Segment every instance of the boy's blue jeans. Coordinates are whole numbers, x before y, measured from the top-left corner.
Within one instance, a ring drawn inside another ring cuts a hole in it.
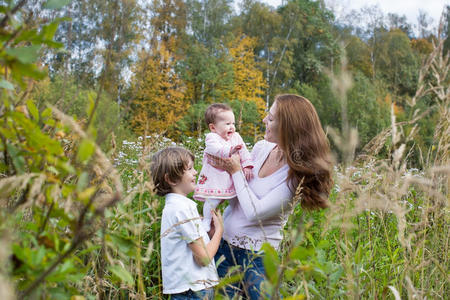
[[[247,296],[248,299],[254,300],[267,298],[267,294],[261,291],[263,281],[265,280],[265,273],[262,256],[253,251],[236,247],[231,245],[222,239],[218,250],[215,256],[216,263],[218,262],[220,257],[222,256],[226,259],[220,263],[217,268],[218,274],[220,278],[225,277],[229,269],[235,266],[239,266],[239,272],[243,272],[243,279],[239,282],[235,283],[231,286],[226,287],[224,292],[230,299],[239,294],[242,289],[243,291],[243,296]]]
[[[177,294],[172,294],[171,296],[171,300],[210,300],[214,299],[214,290],[213,288],[210,288],[202,290],[198,291],[195,291],[189,290],[185,292]]]

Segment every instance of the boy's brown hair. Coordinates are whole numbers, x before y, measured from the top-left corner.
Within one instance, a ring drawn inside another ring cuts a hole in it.
[[[172,191],[172,188],[167,181],[167,179],[173,182],[177,182],[181,179],[191,160],[194,162],[194,155],[187,149],[180,147],[169,147],[159,151],[153,155],[150,167],[151,174],[153,181],[154,187],[153,189],[156,194],[160,196],[164,196]]]
[[[205,112],[205,121],[207,126],[209,126],[209,124],[215,124],[217,116],[218,113],[224,111],[232,111],[232,108],[228,105],[224,103],[215,103],[208,106],[208,107]]]

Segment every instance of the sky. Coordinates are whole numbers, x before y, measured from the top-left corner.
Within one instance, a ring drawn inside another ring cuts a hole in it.
[[[437,27],[442,12],[445,5],[450,5],[450,0],[326,0],[325,2],[328,4],[334,5],[336,17],[340,18],[338,14],[348,12],[352,9],[358,10],[365,6],[369,6],[378,5],[385,15],[388,13],[395,13],[401,16],[405,14],[410,24],[417,24],[417,17],[419,13],[419,10],[425,11],[433,20],[433,27]],[[282,0],[260,0],[272,6],[276,7],[282,3]]]

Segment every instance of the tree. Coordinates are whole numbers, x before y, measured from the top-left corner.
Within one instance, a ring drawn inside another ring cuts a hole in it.
[[[255,61],[254,48],[256,44],[256,38],[252,38],[242,35],[237,37],[232,41],[228,45],[230,59],[233,69],[233,87],[225,97],[232,100],[232,105],[236,114],[237,128],[243,136],[249,136],[257,134],[260,123],[265,113],[265,103],[262,97],[266,86],[262,72],[258,69]]]
[[[228,56],[226,47],[228,35],[230,37],[229,28],[229,21],[232,15],[232,1],[228,0],[189,0],[187,3],[187,16],[190,30],[189,37],[185,39],[184,45],[180,49],[183,54],[183,58],[179,62],[179,70],[183,78],[188,83],[187,99],[193,103],[217,101],[224,101],[227,93],[232,89],[232,68],[228,60]]]
[[[373,70],[371,64],[371,53],[369,48],[367,44],[357,36],[351,35],[345,39],[345,46],[346,54],[348,59],[349,69],[356,72],[361,71],[366,77],[372,78],[373,74],[372,75]]]
[[[228,48],[233,68],[233,89],[227,97],[228,99],[237,100],[241,102],[254,102],[260,115],[260,121],[264,115],[265,111],[265,105],[263,97],[265,85],[262,72],[257,68],[253,51],[256,44],[256,38],[247,37],[243,35],[236,38],[230,43]],[[238,119],[238,128],[240,128],[242,121],[242,117],[244,104],[242,103]]]
[[[63,43],[65,51],[52,51],[48,57],[49,63],[50,76],[52,77],[59,73],[64,74],[73,74],[79,83],[87,84],[92,86],[95,82],[95,79],[98,75],[92,64],[95,60],[96,41],[97,37],[95,33],[95,20],[92,20],[92,12],[95,10],[91,7],[94,2],[79,0],[81,1],[71,1],[71,3],[58,12],[55,13],[54,17],[66,17],[68,19],[61,23],[55,35],[55,39]]]
[[[131,54],[134,46],[140,39],[139,28],[137,25],[140,15],[140,9],[135,0],[122,0],[106,1],[98,0],[98,4],[97,12],[94,17],[97,23],[96,24],[100,29],[97,35],[104,44],[104,48],[99,51],[103,61],[103,67],[100,72],[100,78],[104,83],[105,90],[112,95],[113,99],[116,99],[125,84],[122,80],[122,71],[129,66]],[[95,2],[90,0],[90,3]]]
[[[290,86],[292,86],[292,79],[289,81],[290,78],[295,78],[301,82],[310,83],[318,79],[323,67],[326,67],[332,70],[337,61],[336,57],[339,57],[339,49],[335,39],[332,33],[332,23],[334,16],[320,1],[315,1],[303,0],[301,1],[291,1],[285,6],[279,9],[283,22],[284,31],[292,30],[290,38],[291,44],[287,47],[291,49],[293,58],[292,63],[293,73],[291,77],[288,72],[285,77],[280,73],[280,84]],[[289,67],[285,65],[282,69],[286,69]]]
[[[411,39],[411,45],[412,49],[422,57],[426,57],[427,56],[432,52],[433,48],[433,46],[431,42],[426,39],[422,38],[418,38],[416,39]]]
[[[408,37],[412,37],[413,35],[412,26],[407,21],[407,19],[405,15],[400,16],[400,15],[393,13],[388,13],[387,17],[388,29],[391,30],[395,29],[399,29],[405,33]]]
[[[390,124],[390,114],[389,112],[390,106],[381,99],[377,98],[377,93],[374,84],[364,75],[360,72],[355,72],[353,78],[354,85],[348,92],[348,117],[350,125],[358,130],[359,143],[360,149],[375,136]]]
[[[374,6],[370,7],[365,7],[360,11],[362,11],[363,19],[367,18],[369,20],[366,27],[364,31],[366,39],[367,39],[371,55],[372,72],[373,76],[372,79],[375,79],[377,72],[376,65],[377,67],[377,60],[379,49],[379,43],[380,35],[385,32],[384,21],[384,16],[382,12],[378,6]]]
[[[124,85],[122,78],[122,72],[127,69],[131,61],[133,47],[141,37],[138,25],[142,12],[136,0],[116,0],[112,1],[92,0],[73,1],[64,9],[52,17],[68,17],[62,24],[56,35],[56,39],[60,41],[65,45],[66,51],[62,52],[54,52],[49,55],[51,74],[61,73],[68,74],[73,73],[78,82],[91,87],[100,80],[105,83],[101,85],[115,100]]]
[[[193,39],[199,43],[210,49],[216,47],[216,42],[228,34],[230,25],[229,22],[232,16],[232,0],[187,0],[188,14],[188,18]]]
[[[177,64],[177,69],[181,76],[187,87],[186,94],[186,98],[191,104],[202,102],[210,103],[219,101],[220,102],[227,100],[226,95],[233,89],[233,70],[228,58],[227,50],[223,45],[217,44],[214,49],[209,49],[201,43],[191,41],[192,43],[186,45],[184,51],[184,58],[179,60]]]
[[[133,101],[133,117],[131,123],[135,131],[141,134],[147,132],[166,133],[172,137],[177,129],[173,126],[183,115],[189,107],[184,101],[185,86],[174,70],[174,58],[162,42],[158,49],[154,49],[149,53],[144,51],[140,53],[139,61],[136,66],[135,73],[132,83],[132,88],[135,94]]]
[[[282,44],[280,42],[281,37],[276,40],[276,36],[281,36],[286,37],[286,34],[282,35],[281,28],[281,16],[272,8],[262,3],[252,0],[245,0],[242,5],[242,10],[239,19],[234,20],[236,27],[248,36],[257,38],[257,42],[255,49],[256,59],[264,75],[266,83],[266,108],[270,105],[269,100],[274,87],[275,71],[278,62],[283,61],[282,50]]]
[[[450,49],[450,6],[448,4],[444,10],[444,21],[443,19],[444,25],[444,32],[445,38],[444,47],[443,52],[444,50],[444,54],[449,53]]]
[[[431,34],[431,32],[429,28],[430,24],[432,24],[433,20],[428,14],[427,12],[421,9],[419,9],[419,14],[417,18],[418,30],[419,34],[419,38],[428,38]]]
[[[393,91],[400,94],[410,94],[414,93],[416,86],[418,74],[418,61],[412,49],[410,40],[405,33],[398,29],[387,32],[380,36],[379,45],[379,50],[376,57],[377,64],[377,68],[379,71],[379,76],[385,80]]]
[[[182,39],[185,38],[187,22],[187,8],[183,0],[170,0],[166,1],[158,0],[153,0],[149,10],[151,12],[150,19],[151,29],[150,36],[147,40],[152,48],[158,47],[159,43],[164,43],[167,50],[173,54],[174,56],[182,45]]]

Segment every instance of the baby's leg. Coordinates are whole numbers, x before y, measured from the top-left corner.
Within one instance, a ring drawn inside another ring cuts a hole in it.
[[[213,210],[224,200],[222,199],[214,199],[208,198],[210,199],[206,199],[203,208],[203,225],[204,229],[208,232],[210,230],[210,226],[212,218],[211,210]]]

